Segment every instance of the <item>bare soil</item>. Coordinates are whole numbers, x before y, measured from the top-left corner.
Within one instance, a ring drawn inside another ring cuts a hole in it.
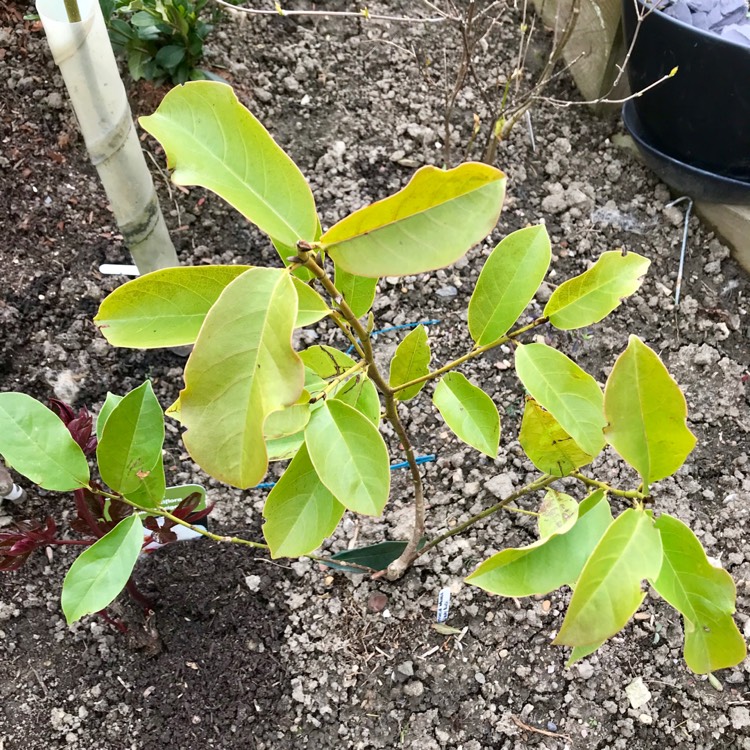
[[[681,658],[682,623],[674,611],[650,594],[636,619],[592,657],[568,670],[564,650],[551,646],[570,592],[526,600],[496,599],[461,582],[477,563],[502,546],[528,543],[535,533],[528,517],[495,516],[426,557],[397,584],[332,573],[307,560],[270,562],[263,555],[202,540],[172,545],[146,558],[135,571],[139,585],[159,602],[149,619],[124,596],[111,611],[129,625],[125,636],[94,616],[67,628],[58,603],[62,578],[74,555],[66,549],[35,556],[21,571],[0,577],[0,749],[74,748],[410,749],[750,748],[750,661],[719,674],[723,693],[687,670]],[[532,111],[533,137],[524,123],[500,146],[496,163],[509,174],[509,194],[498,231],[453,268],[422,276],[383,280],[375,311],[377,328],[428,319],[435,365],[465,352],[465,307],[485,256],[500,237],[529,223],[545,221],[553,240],[554,267],[528,314],[538,315],[552,285],[587,268],[601,251],[620,247],[649,256],[652,267],[642,289],[606,321],[584,332],[544,331],[544,335],[602,381],[632,332],[660,353],[686,394],[698,446],[680,473],[656,485],[656,508],[686,520],[738,584],[738,624],[750,636],[750,492],[748,380],[750,283],[713,233],[692,216],[680,307],[673,304],[684,207],[667,208],[670,194],[621,143],[619,120],[597,118],[583,105],[557,109],[541,101]],[[0,388],[99,408],[108,390],[123,393],[149,377],[165,407],[180,389],[183,360],[173,353],[113,350],[90,323],[100,301],[124,280],[101,275],[101,262],[129,262],[37,22],[25,20],[26,2],[0,8],[0,329]],[[445,91],[453,85],[458,38],[439,26],[275,17],[227,18],[209,40],[208,59],[309,176],[324,225],[403,186],[417,165],[444,162]],[[533,478],[517,442],[523,391],[513,373],[511,351],[498,350],[463,371],[488,390],[504,414],[501,454],[494,463],[457,442],[430,408],[414,408],[406,418],[419,453],[439,456],[424,469],[429,501],[429,535],[451,527]],[[165,182],[163,153],[145,139],[167,218],[184,263],[278,263],[266,240],[216,197],[200,189],[178,190]],[[242,492],[219,486],[194,467],[171,427],[166,465],[171,483],[204,482],[216,504],[213,527],[259,540],[263,490]],[[346,517],[324,551],[403,537],[410,518],[410,489],[404,473],[397,474],[386,521]],[[517,18],[492,30],[475,63],[485,81],[509,70],[517,47]],[[62,525],[71,515],[72,498],[29,489],[25,502],[0,506],[0,523],[50,514]],[[457,99],[451,151],[457,159],[470,141],[475,112],[487,122],[486,106],[471,82]],[[437,592],[447,586],[454,595],[449,623],[462,635],[442,636],[433,629]],[[614,454],[605,452],[594,468],[605,479],[631,485],[636,481]],[[129,89],[135,115],[152,112],[164,90],[140,84]],[[323,323],[303,334],[304,341],[345,345],[332,327]],[[624,689],[639,677],[652,697],[634,709]],[[564,72],[550,93],[572,100],[578,97]],[[373,613],[367,603],[378,590],[388,598],[385,610]],[[416,14],[416,4],[393,2],[380,10]],[[391,352],[399,332],[379,336],[377,346]]]

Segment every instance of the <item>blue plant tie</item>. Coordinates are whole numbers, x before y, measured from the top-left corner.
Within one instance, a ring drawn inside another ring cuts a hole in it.
[[[436,454],[427,454],[427,455],[416,457],[415,461],[417,465],[420,465],[436,461]],[[252,489],[269,489],[274,487],[276,483],[274,482],[265,482],[257,485]],[[409,463],[405,461],[391,465],[390,470],[404,469],[409,467]]]
[[[439,324],[441,320],[433,320],[419,321],[385,328],[374,331],[370,334],[371,338],[375,338],[380,334],[399,330],[412,329],[420,325],[424,325],[426,326]],[[351,354],[354,350],[354,345],[350,345],[346,352],[347,355]]]

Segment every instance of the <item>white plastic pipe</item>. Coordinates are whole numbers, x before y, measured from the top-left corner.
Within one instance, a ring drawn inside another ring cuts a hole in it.
[[[81,22],[69,23],[63,0],[37,0],[36,7],[42,22],[53,57],[61,72],[92,162],[96,167],[124,239],[141,274],[161,268],[176,266],[179,262],[161,211],[151,175],[149,171],[134,127],[130,108],[108,36],[98,0],[78,0]]]

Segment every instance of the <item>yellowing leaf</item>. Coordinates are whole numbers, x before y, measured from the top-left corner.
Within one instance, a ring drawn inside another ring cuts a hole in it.
[[[173,170],[172,181],[179,185],[199,185],[216,193],[272,238],[293,248],[299,240],[315,241],[318,225],[313,196],[305,179],[296,166],[253,115],[239,101],[229,85],[208,81],[195,81],[174,88],[167,94],[154,114],[139,119],[140,125],[160,141],[166,152],[168,169]]]
[[[396,388],[412,380],[428,374],[431,355],[426,329],[423,325],[419,325],[408,334],[399,344],[390,365],[390,387]],[[424,386],[424,381],[396,393],[396,398],[403,401],[407,401],[417,395]]]
[[[657,577],[662,563],[662,544],[650,513],[629,509],[622,513],[606,531],[586,563],[577,582],[566,616],[554,643],[576,647],[588,647],[602,642],[622,629],[641,604],[645,595],[641,587],[642,580]]]
[[[599,490],[583,500],[578,509],[578,517],[573,527],[561,532],[553,532],[547,537],[525,547],[504,549],[485,561],[467,578],[467,582],[491,593],[506,596],[529,596],[537,594],[546,594],[564,585],[573,585],[577,580],[589,556],[612,521],[609,505],[603,492]]]
[[[405,188],[396,194],[357,211],[336,224],[322,236],[321,241],[324,249],[339,267],[351,274],[364,277],[401,276],[421,273],[449,265],[457,260],[492,231],[498,220],[505,192],[505,175],[493,167],[477,163],[466,163],[447,171],[430,166],[420,168]]]
[[[319,547],[325,539],[332,534],[344,514],[344,508],[323,484],[314,469],[306,447],[302,445],[294,458],[268,496],[263,509],[264,524],[263,533],[271,551],[272,557],[298,557],[310,553]]]
[[[509,330],[532,299],[547,271],[551,257],[550,241],[545,226],[539,225],[518,230],[506,237],[495,247],[482,268],[468,307],[468,325],[472,338],[479,347],[495,342]]]
[[[576,523],[578,516],[578,504],[572,496],[549,488],[539,508],[538,527],[540,538],[544,539],[554,533],[561,534],[566,532]]]
[[[611,251],[603,253],[592,267],[582,274],[564,282],[553,292],[544,310],[544,315],[550,319],[550,323],[557,328],[567,330],[581,328],[598,322],[619,306],[624,299],[637,291],[650,264],[650,260],[636,254]]]
[[[593,458],[582,450],[548,411],[544,410],[533,398],[527,398],[519,437],[519,441],[526,454],[532,462],[541,472],[562,477],[591,462]]]
[[[651,582],[657,592],[684,616],[685,632],[684,658],[689,668],[700,675],[736,665],[744,660],[746,653],[745,641],[732,618],[735,608],[736,589],[729,573],[710,564],[700,542],[686,525],[677,519],[663,513],[656,521],[656,528],[660,535],[663,549],[663,562],[658,577]]]
[[[145,349],[188,345],[194,343],[209,310],[229,283],[251,268],[250,266],[193,266],[162,269],[142,276],[121,286],[105,298],[94,321],[109,343],[115,346]],[[295,327],[302,327],[317,322],[331,311],[317,292],[299,279],[293,278],[299,301]]]
[[[433,401],[449,428],[464,442],[494,459],[498,451],[501,425],[498,410],[491,398],[479,388],[469,382],[463,374],[451,371],[440,380],[433,394]]]
[[[566,433],[570,435],[583,451],[592,456],[598,455],[605,443],[603,429],[606,424],[603,411],[603,394],[595,380],[565,355],[544,344],[518,345],[515,356],[517,375],[532,397],[552,415]]]
[[[390,488],[390,472],[388,452],[382,437],[371,421],[351,406],[336,399],[329,399],[313,413],[305,431],[305,440],[312,463],[318,476],[331,493],[348,509],[367,515],[380,515],[388,499]]]
[[[180,421],[188,429],[183,438],[189,453],[204,470],[221,481],[242,488],[250,487],[262,479],[267,469],[267,456],[263,433],[264,422],[270,413],[296,402],[303,389],[304,366],[290,344],[297,311],[297,296],[288,273],[281,269],[253,268],[227,286],[207,316],[185,370],[185,387],[180,396]]]
[[[656,353],[635,336],[631,336],[626,350],[620,355],[607,381],[604,399],[604,410],[608,424],[604,433],[607,441],[641,476],[645,486],[675,473],[695,446],[696,438],[686,426],[687,407],[684,395]]]

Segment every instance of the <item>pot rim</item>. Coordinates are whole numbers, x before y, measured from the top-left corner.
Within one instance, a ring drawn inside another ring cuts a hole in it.
[[[624,3],[630,3],[638,5],[647,10],[651,10],[656,13],[682,28],[698,35],[709,41],[722,45],[726,45],[730,48],[750,54],[750,45],[746,45],[736,42],[727,39],[714,32],[704,30],[668,15],[661,10],[660,6],[665,4],[666,0],[655,0],[654,4],[645,2],[645,0],[623,0]]]

